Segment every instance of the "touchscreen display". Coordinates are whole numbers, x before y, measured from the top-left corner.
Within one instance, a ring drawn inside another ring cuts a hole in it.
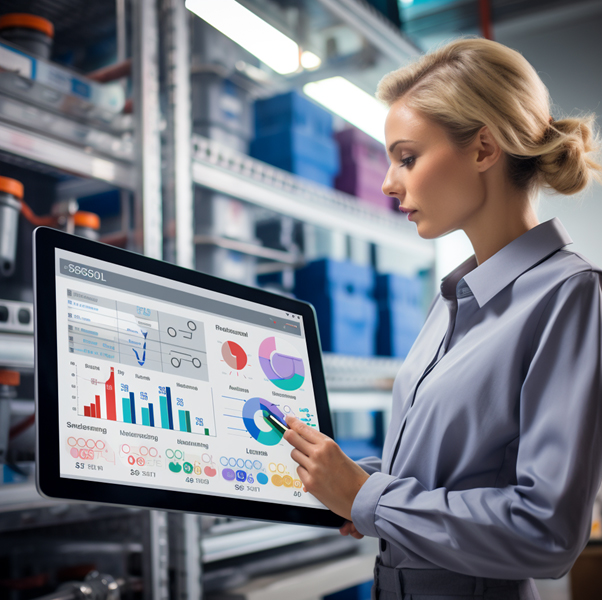
[[[326,508],[304,490],[290,455],[291,446],[282,439],[285,414],[295,415],[308,425],[319,429],[302,317],[297,315],[59,249],[55,250],[55,260],[59,386],[60,473],[62,477],[310,507]]]

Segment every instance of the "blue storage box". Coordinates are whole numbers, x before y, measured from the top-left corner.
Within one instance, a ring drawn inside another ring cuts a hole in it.
[[[291,172],[330,187],[332,186],[339,169],[339,155],[336,143],[333,139],[312,135],[298,130],[289,128],[276,131],[258,137],[251,142],[250,149],[251,156],[280,168]]]
[[[379,306],[377,338],[376,342],[377,354],[387,356],[406,357],[420,332],[424,317],[421,309],[403,304],[395,304],[384,309]]]
[[[371,596],[371,590],[373,583],[373,579],[364,583],[352,587],[323,597],[323,600],[370,600]]]
[[[304,96],[295,91],[291,91],[271,98],[255,101],[255,123],[257,135],[264,135],[272,131],[291,128],[309,135],[328,138],[332,138],[333,128],[332,124],[333,118],[329,112],[315,104]]]
[[[375,286],[375,277],[373,268],[345,261],[337,261],[330,259],[319,259],[296,271],[295,294],[302,298],[308,295],[318,293],[327,294],[339,289],[343,290],[350,294],[362,294],[372,297]]]
[[[328,295],[322,294],[304,298],[313,304],[317,312],[320,335],[323,350],[342,354],[362,356],[374,356],[376,347],[375,338],[377,322],[377,308],[374,299],[358,294],[350,294],[344,291],[338,291]]]
[[[377,353],[381,355],[401,357],[406,357],[421,329],[424,319],[422,304],[422,282],[420,278],[410,278],[399,275],[377,275],[376,280],[376,288],[375,293],[378,304],[378,312]]]
[[[376,344],[377,306],[372,294],[374,287],[374,274],[371,268],[351,263],[324,259],[313,262],[296,272],[294,292],[296,296],[313,304],[316,310],[322,346],[323,350],[337,353],[362,356],[374,356]]]
[[[419,307],[422,305],[423,284],[420,277],[407,277],[395,274],[377,274],[375,284],[375,296],[379,302],[398,302]]]

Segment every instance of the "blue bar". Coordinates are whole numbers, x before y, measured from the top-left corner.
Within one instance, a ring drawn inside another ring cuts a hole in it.
[[[133,424],[137,424],[136,423],[135,404],[134,393],[130,392],[131,415],[131,421]]]
[[[142,424],[146,426],[150,426],[149,413],[149,409],[142,406],[141,410],[142,420]]]
[[[153,404],[149,404],[148,406],[149,414],[150,426],[153,427],[154,427],[154,415]]]
[[[166,387],[167,404],[168,412],[169,423],[169,427],[172,431],[174,428],[172,410],[171,397],[170,388]]]
[[[124,422],[129,423],[131,423],[131,408],[130,399],[128,398],[123,398],[122,400],[123,412],[123,418]]]

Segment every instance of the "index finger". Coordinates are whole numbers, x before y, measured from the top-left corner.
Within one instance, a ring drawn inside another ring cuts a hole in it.
[[[310,442],[314,443],[318,442],[326,436],[318,431],[307,425],[301,421],[297,418],[290,415],[287,415],[285,418],[288,426],[294,431]]]

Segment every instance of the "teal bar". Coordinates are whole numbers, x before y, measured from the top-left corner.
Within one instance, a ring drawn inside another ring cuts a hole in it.
[[[180,431],[184,432],[188,431],[187,427],[186,418],[186,411],[182,410],[178,411],[179,415],[179,419]]]
[[[142,418],[142,424],[146,426],[150,426],[150,424],[149,409],[144,407],[141,408]]]
[[[127,423],[132,423],[131,412],[131,406],[130,399],[129,397],[127,398],[123,398],[122,400],[123,412],[123,421]]]
[[[167,398],[164,396],[160,396],[160,402],[161,420],[162,428],[166,429],[170,429],[169,417],[169,413],[167,403]]]

